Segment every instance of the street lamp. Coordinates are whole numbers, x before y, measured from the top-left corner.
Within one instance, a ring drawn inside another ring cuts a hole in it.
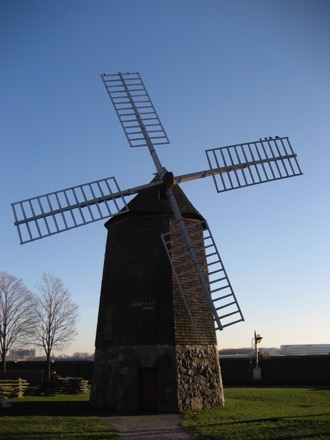
[[[253,379],[256,380],[261,380],[261,370],[259,366],[259,360],[258,345],[261,341],[263,338],[261,335],[256,333],[256,331],[254,331],[254,336],[253,340],[255,353],[255,360],[256,362],[255,367],[253,370]]]

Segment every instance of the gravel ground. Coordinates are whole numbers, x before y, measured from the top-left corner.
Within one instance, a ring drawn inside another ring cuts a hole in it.
[[[181,416],[177,414],[159,414],[155,415],[120,416],[107,417],[106,420],[117,426],[121,440],[132,439],[161,440],[191,440],[191,438],[181,427]]]

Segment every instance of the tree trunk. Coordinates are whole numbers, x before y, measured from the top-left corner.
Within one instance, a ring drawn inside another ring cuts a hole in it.
[[[2,352],[1,354],[2,364],[2,369],[1,367],[2,372],[6,372],[6,352]]]
[[[48,382],[49,381],[51,377],[51,364],[50,353],[51,355],[50,351],[46,353],[47,359],[47,365],[46,374],[47,372],[46,376]]]

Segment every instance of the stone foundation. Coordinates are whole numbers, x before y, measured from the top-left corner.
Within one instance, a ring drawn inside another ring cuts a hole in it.
[[[213,345],[160,345],[156,346],[117,346],[95,351],[94,374],[91,395],[91,402],[93,406],[130,413],[139,411],[158,412],[181,412],[187,410],[196,410],[218,406],[223,406],[224,401],[217,347]]]
[[[224,405],[224,398],[218,351],[217,346],[180,345],[176,347],[177,371],[178,393],[178,407],[179,411],[192,410],[197,410]]]

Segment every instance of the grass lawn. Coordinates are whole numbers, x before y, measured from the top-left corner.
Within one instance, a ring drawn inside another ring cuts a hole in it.
[[[313,388],[225,388],[226,404],[224,408],[217,408],[196,412],[190,411],[184,414],[183,421],[183,427],[194,438],[200,440],[222,440],[295,439],[299,440],[330,439],[330,388],[317,387]],[[0,440],[52,440],[56,439],[67,440],[97,440],[119,439],[115,428],[101,417],[108,415],[94,412],[89,405],[89,393],[76,395],[58,395],[50,397],[26,396],[21,399],[10,399],[11,408],[0,409]]]
[[[8,399],[12,406],[10,408],[0,409],[0,440],[53,440],[57,439],[66,440],[98,440],[119,439],[115,427],[104,420],[99,415],[93,412],[89,406],[89,393],[74,395],[59,395],[48,397],[40,396],[26,396],[22,398]]]
[[[225,440],[272,439],[276,440],[289,439],[305,440],[310,439],[330,439],[330,388],[314,387],[316,388],[229,388],[225,389],[226,404],[224,408],[219,408],[195,412],[190,411],[184,415],[183,426],[194,438],[201,440]]]

